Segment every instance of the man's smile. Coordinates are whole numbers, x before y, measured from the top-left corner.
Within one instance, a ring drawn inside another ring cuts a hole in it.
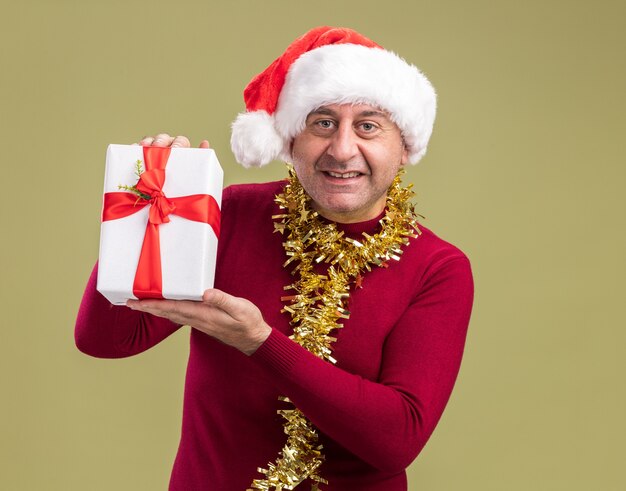
[[[344,173],[329,171],[323,171],[325,174],[331,177],[345,179],[357,177],[361,175],[363,175],[359,172],[344,172]]]

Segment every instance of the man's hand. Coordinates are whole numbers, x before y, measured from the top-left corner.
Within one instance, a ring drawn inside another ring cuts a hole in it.
[[[170,300],[147,299],[143,300],[127,300],[127,306],[134,310],[138,310],[169,319],[174,322],[183,325],[188,325],[205,333],[226,344],[234,347],[247,355],[253,354],[256,350],[267,338],[271,331],[271,327],[266,324],[259,309],[252,303],[245,299],[229,295],[217,289],[205,290],[202,301]]]
[[[147,136],[141,139],[137,144],[144,146],[168,147],[177,148],[187,148],[191,147],[189,139],[183,135],[179,136],[173,137],[165,133],[162,133],[155,136]],[[198,147],[206,149],[210,148],[209,142],[203,139]]]

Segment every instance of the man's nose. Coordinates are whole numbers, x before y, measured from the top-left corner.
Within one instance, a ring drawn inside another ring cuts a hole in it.
[[[355,133],[351,125],[340,125],[336,132],[333,134],[327,153],[339,162],[344,162],[348,161],[358,154],[360,151],[358,147],[358,137]]]

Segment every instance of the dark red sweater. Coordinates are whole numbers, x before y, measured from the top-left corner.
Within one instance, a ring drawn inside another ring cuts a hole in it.
[[[244,491],[258,475],[255,469],[275,460],[286,439],[277,409],[287,407],[276,398],[287,395],[319,429],[326,459],[320,472],[330,483],[321,488],[330,491],[406,491],[406,467],[414,460],[430,436],[447,403],[460,366],[473,298],[473,285],[470,264],[462,252],[421,226],[422,234],[405,248],[401,261],[365,274],[362,288],[352,292],[349,309],[352,316],[336,334],[334,352],[338,362],[336,366],[319,359],[290,340],[289,314],[281,314],[283,287],[292,282],[290,273],[282,267],[285,257],[281,243],[284,237],[274,231],[271,215],[279,213],[272,199],[282,189],[283,182],[231,186],[223,192],[222,219],[215,287],[250,300],[260,308],[273,331],[265,343],[250,357],[192,328],[185,392],[181,441],[170,481],[170,490]],[[135,355],[155,345],[179,328],[171,322],[119,306],[112,306],[95,289],[97,265],[88,283],[78,314],[75,336],[78,349],[93,356],[113,358]],[[341,226],[352,237],[377,229],[377,220]],[[311,488],[304,482],[298,489],[307,490]]]

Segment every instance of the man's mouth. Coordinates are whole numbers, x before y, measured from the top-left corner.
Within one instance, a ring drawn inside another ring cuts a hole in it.
[[[359,172],[349,172],[341,173],[329,171],[325,171],[326,174],[332,177],[345,179],[357,177],[361,175],[361,173]]]

